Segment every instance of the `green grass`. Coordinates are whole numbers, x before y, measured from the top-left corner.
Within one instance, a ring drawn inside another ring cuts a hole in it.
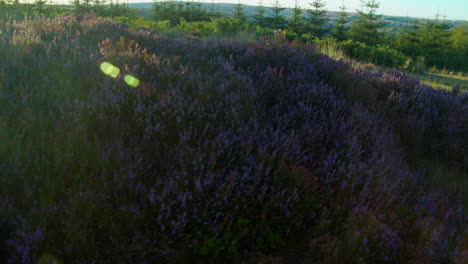
[[[446,75],[438,73],[433,73],[429,72],[424,74],[418,74],[413,72],[405,71],[405,73],[415,78],[419,79],[423,83],[431,86],[437,89],[443,89],[451,91],[455,85],[459,85],[461,91],[468,92],[468,77],[461,75]]]
[[[463,74],[465,73],[461,73],[458,75],[450,74],[434,73],[430,73],[431,75],[436,76],[442,77],[444,78],[455,79],[463,81],[468,81],[468,76],[464,76]]]
[[[320,41],[316,44],[317,49],[319,52],[324,54],[336,60],[345,59],[350,59],[345,54],[343,50],[339,47],[335,40],[333,39],[328,38]]]
[[[466,73],[451,74],[447,74],[435,72],[430,72],[419,74],[415,72],[409,71],[403,69],[399,69],[408,75],[414,78],[418,79],[424,84],[430,85],[434,88],[438,89],[442,89],[451,91],[456,84],[460,87],[460,91],[468,92],[468,76],[466,76]],[[333,39],[324,39],[316,43],[317,50],[322,53],[336,60],[344,59],[345,60],[351,60],[344,52],[337,44]],[[382,66],[376,66],[375,68],[371,69],[366,68],[366,70],[371,71],[375,71],[386,72],[392,69]],[[365,62],[358,61],[353,63],[356,67],[361,66],[365,64]]]

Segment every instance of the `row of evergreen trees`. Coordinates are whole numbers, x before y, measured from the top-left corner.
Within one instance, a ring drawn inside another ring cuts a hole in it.
[[[429,64],[440,68],[453,68],[466,71],[468,67],[466,60],[468,56],[468,28],[466,23],[452,29],[450,25],[441,20],[419,20],[405,26],[400,30],[390,32],[385,29],[386,24],[377,12],[381,2],[374,0],[361,0],[362,7],[353,18],[347,10],[344,0],[341,5],[338,15],[334,22],[330,21],[325,0],[313,0],[308,9],[302,9],[296,1],[291,13],[287,18],[284,14],[285,8],[276,0],[271,7],[265,7],[263,1],[259,0],[254,14],[249,17],[244,11],[244,7],[239,1],[232,13],[232,19],[240,24],[248,23],[266,28],[277,29],[285,29],[289,32],[299,36],[307,35],[315,38],[332,37],[339,41],[351,41],[371,46],[381,46],[390,47],[399,51],[410,57],[414,58],[425,56]],[[173,26],[179,23],[180,17],[189,22],[194,21],[208,21],[214,17],[220,17],[219,13],[215,12],[212,3],[211,8],[205,8],[199,3],[174,1],[170,0],[159,0],[154,3],[155,20],[169,20]]]
[[[275,0],[271,8],[271,15],[267,16],[267,9],[261,0],[259,0],[255,13],[250,21],[244,11],[244,7],[240,2],[234,7],[233,16],[234,19],[241,22],[250,22],[262,27],[277,29],[286,29],[298,34],[311,34],[315,37],[321,37],[330,35],[339,40],[343,40],[349,37],[357,41],[369,44],[373,44],[377,43],[380,36],[380,29],[385,25],[381,20],[381,16],[376,14],[379,4],[376,0],[362,0],[364,10],[358,12],[358,17],[349,28],[349,14],[346,10],[344,0],[340,9],[339,17],[332,29],[328,24],[329,20],[326,8],[326,4],[324,0],[314,0],[310,5],[310,9],[303,10],[296,1],[289,20],[282,12],[286,9],[280,5],[279,0]],[[164,1],[155,1],[155,20],[168,20],[176,25],[182,16],[186,21],[199,21],[208,20],[213,16],[219,16],[215,13],[203,8],[200,3],[173,1],[162,0]]]

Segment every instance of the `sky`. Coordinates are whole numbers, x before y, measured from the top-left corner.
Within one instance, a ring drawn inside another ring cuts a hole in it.
[[[378,13],[386,15],[399,16],[404,16],[424,18],[435,18],[436,14],[439,13],[441,17],[445,15],[446,19],[455,20],[468,20],[468,0],[381,0]],[[345,0],[345,4],[349,12],[353,12],[361,7],[361,0]],[[338,11],[343,0],[325,0],[327,10],[334,11]],[[286,7],[293,7],[296,0],[279,0],[282,5]],[[298,0],[301,8],[309,8],[308,4],[314,0]],[[257,5],[258,0],[240,0],[241,3],[254,6]],[[215,3],[237,3],[238,0],[214,0]],[[275,0],[263,0],[263,4],[270,7]],[[130,2],[150,2],[153,0],[127,0]],[[210,2],[213,0],[200,0],[200,2]]]

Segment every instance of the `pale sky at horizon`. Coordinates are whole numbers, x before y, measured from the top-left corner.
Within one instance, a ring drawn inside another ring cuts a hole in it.
[[[404,16],[434,19],[437,13],[451,20],[468,20],[468,0],[381,0],[378,13],[386,15]],[[361,7],[361,0],[345,0],[345,4],[349,12],[353,12]],[[326,4],[326,9],[332,11],[338,11],[343,0],[325,0]],[[282,5],[286,7],[293,7],[296,0],[279,0]],[[314,0],[298,0],[301,8],[308,8],[308,4]],[[257,5],[258,0],[240,0],[241,3],[248,5]],[[215,3],[237,3],[238,0],[214,0]],[[263,4],[266,6],[271,6],[274,2],[274,0],[263,0]],[[150,0],[128,0],[128,2],[153,2]],[[201,2],[211,2],[211,0],[198,0]]]

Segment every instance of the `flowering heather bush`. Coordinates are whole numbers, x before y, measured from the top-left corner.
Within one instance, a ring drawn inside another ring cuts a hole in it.
[[[227,40],[203,40],[186,37],[170,37],[146,29],[137,31],[119,23],[89,15],[69,16],[52,19],[40,18],[20,21],[0,20],[0,98],[0,171],[0,260],[7,259],[8,263],[34,263],[57,258],[65,263],[239,263],[253,253],[261,251],[259,263],[273,261],[280,263],[282,257],[268,255],[296,240],[306,241],[308,248],[300,258],[303,263],[464,263],[467,254],[466,213],[441,193],[426,193],[424,174],[413,172],[407,161],[436,153],[445,153],[445,159],[466,164],[466,157],[453,157],[452,153],[465,153],[466,94],[459,95],[434,90],[396,72],[384,74],[370,73],[316,53],[313,47],[276,39],[265,39],[249,45]],[[140,81],[135,88],[125,83],[129,74]],[[118,68],[107,71],[102,62],[108,62]]]

